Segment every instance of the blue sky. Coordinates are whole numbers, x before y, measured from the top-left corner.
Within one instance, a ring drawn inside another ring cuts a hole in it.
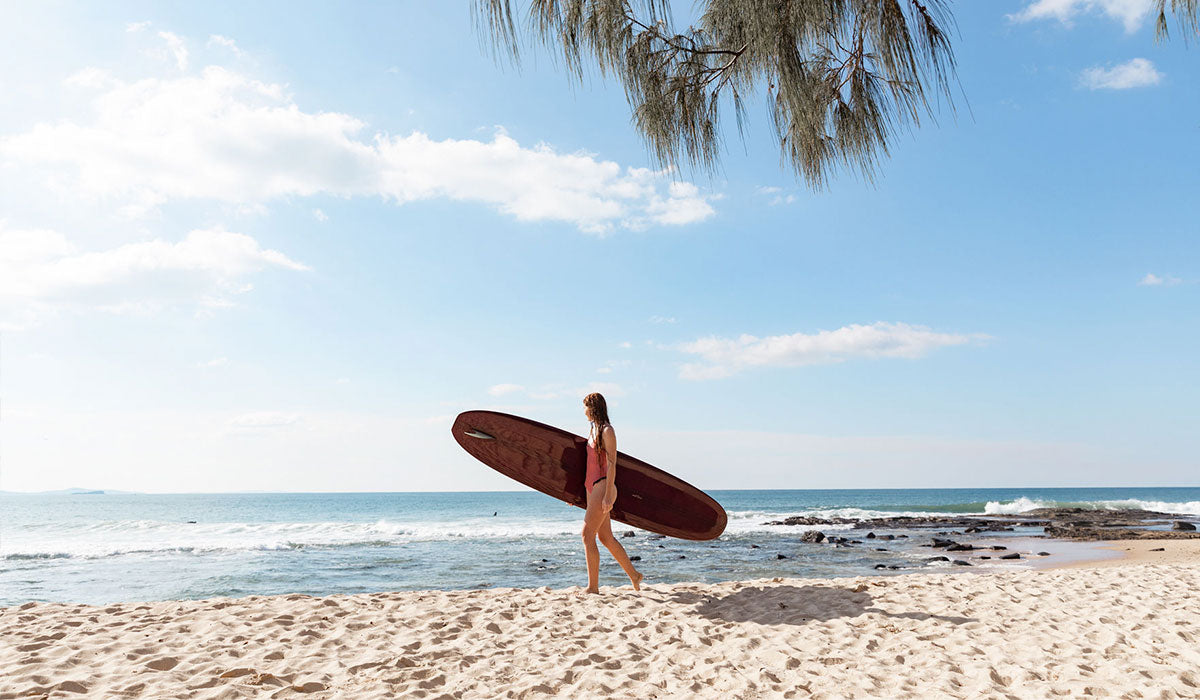
[[[491,407],[585,432],[579,398],[593,388],[607,393],[622,448],[706,488],[1196,485],[1200,259],[1197,241],[1200,102],[1196,46],[1154,41],[1147,0],[956,3],[960,109],[897,139],[874,185],[843,174],[815,193],[782,167],[763,102],[751,100],[745,141],[730,129],[720,173],[659,173],[632,127],[622,89],[595,77],[575,85],[543,55],[506,70],[479,46],[466,3],[316,4],[9,3],[0,14],[0,489],[29,490],[84,486],[150,491],[305,490],[477,490],[515,487],[461,453],[447,431],[458,411]]]

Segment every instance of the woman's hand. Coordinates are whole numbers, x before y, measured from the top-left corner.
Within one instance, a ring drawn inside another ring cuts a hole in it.
[[[612,510],[617,496],[615,487],[606,491],[602,504],[603,512],[607,514]]]

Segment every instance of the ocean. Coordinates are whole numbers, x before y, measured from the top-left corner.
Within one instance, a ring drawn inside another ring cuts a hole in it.
[[[103,604],[112,602],[299,593],[318,595],[401,590],[582,585],[586,577],[579,532],[583,511],[531,491],[484,493],[336,493],[125,495],[0,495],[0,607],[38,600]],[[717,541],[699,542],[654,538],[642,530],[620,540],[651,583],[791,577],[831,577],[950,570],[944,562],[929,562],[928,531],[879,530],[880,534],[912,534],[906,539],[845,548],[801,543],[798,538],[808,528],[836,534],[852,525],[805,527],[765,525],[767,521],[793,516],[864,518],[893,515],[968,514],[1013,514],[1039,507],[1137,508],[1200,516],[1200,488],[1169,488],[832,490],[710,491],[729,513],[728,529]],[[622,572],[602,548],[601,585],[627,585]],[[988,533],[979,537],[1026,538],[1041,533],[1038,528],[1020,528],[1014,533]],[[1069,542],[1043,546],[1057,557],[1071,555]],[[978,568],[1025,567],[1023,562],[990,562]],[[634,529],[614,522],[618,536]],[[879,563],[900,568],[877,572]]]

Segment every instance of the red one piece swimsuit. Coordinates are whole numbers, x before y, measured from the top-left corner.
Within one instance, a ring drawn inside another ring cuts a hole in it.
[[[587,458],[585,480],[585,485],[586,491],[590,494],[595,484],[605,479],[607,475],[607,459],[603,449],[598,449],[592,445],[590,441],[587,444]]]

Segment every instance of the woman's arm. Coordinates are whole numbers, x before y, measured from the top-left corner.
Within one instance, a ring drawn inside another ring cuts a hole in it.
[[[606,462],[606,483],[604,501],[606,509],[611,509],[616,497],[615,475],[617,458],[615,431],[611,426],[607,426],[602,433],[602,438]]]

